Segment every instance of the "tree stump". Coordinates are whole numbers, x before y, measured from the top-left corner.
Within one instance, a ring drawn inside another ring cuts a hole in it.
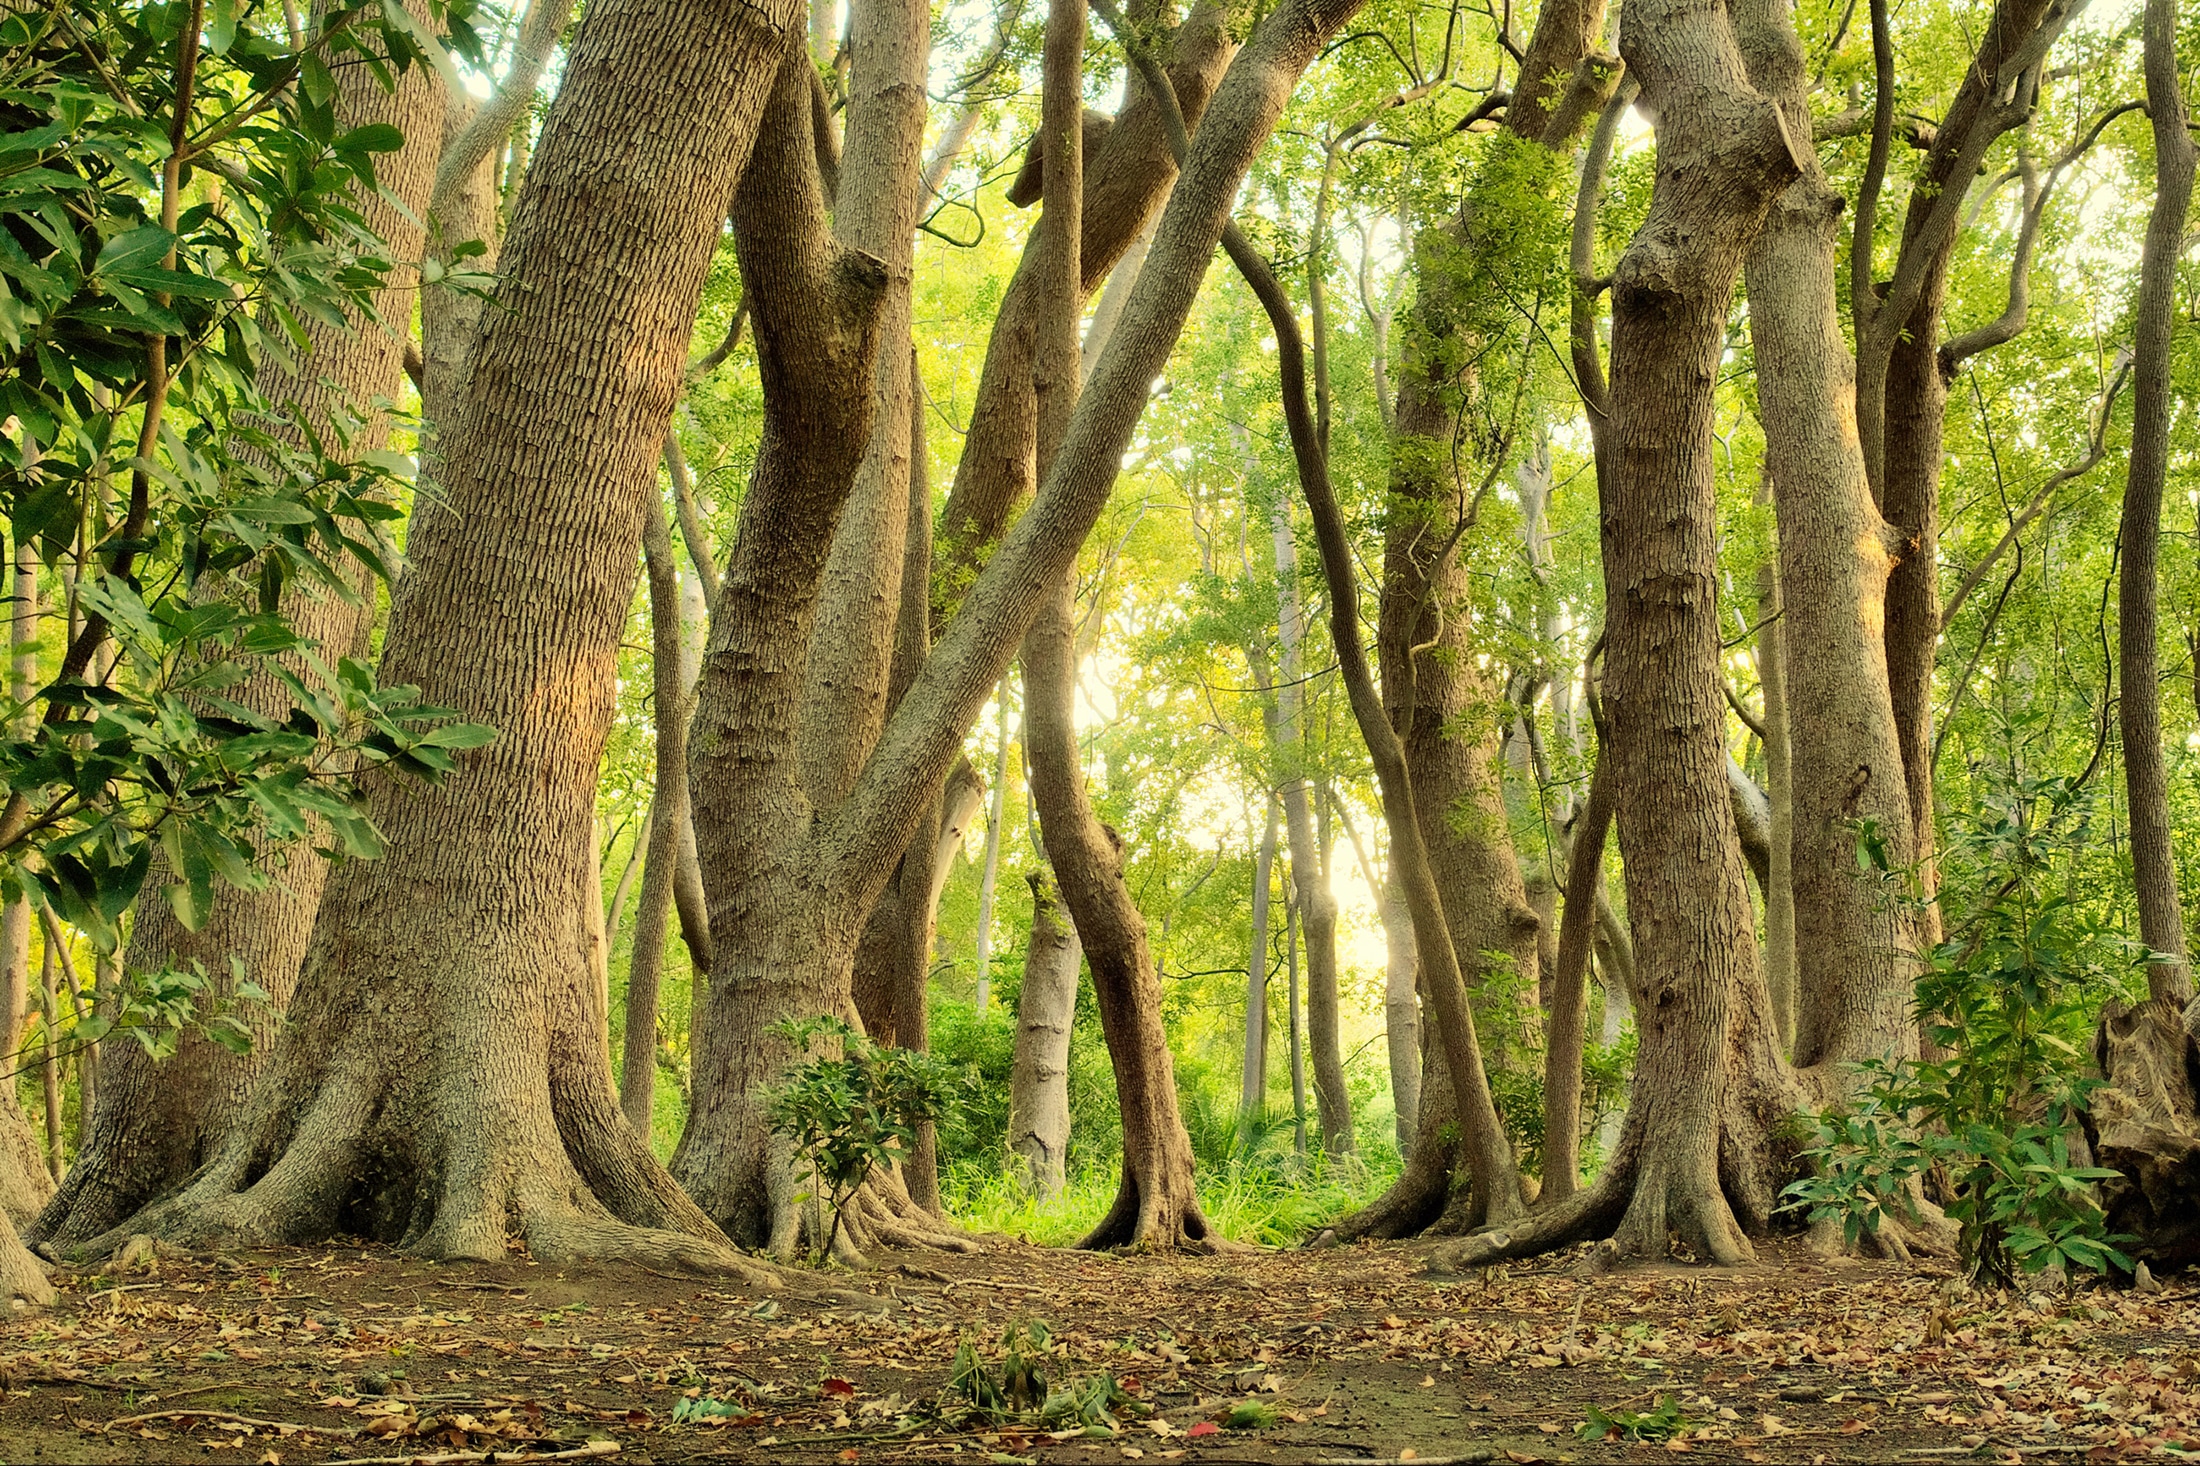
[[[2180,1011],[2164,1001],[2152,999],[2133,1005],[2113,1001],[2104,1008],[2093,1054],[2105,1083],[2090,1096],[2085,1126],[2098,1164],[2121,1174],[2102,1185],[2102,1197],[2110,1230],[2136,1239],[2129,1250],[2156,1270],[2200,1264],[2200,1037],[2200,1000]]]

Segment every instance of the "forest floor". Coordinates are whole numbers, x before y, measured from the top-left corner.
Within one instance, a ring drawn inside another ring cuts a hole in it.
[[[1958,1293],[1943,1270],[1821,1261],[1791,1242],[1766,1247],[1760,1264],[1733,1273],[1666,1265],[1582,1281],[1566,1257],[1467,1277],[1432,1271],[1425,1244],[1162,1258],[1077,1254],[991,1237],[978,1255],[887,1254],[868,1273],[792,1273],[784,1290],[767,1295],[628,1267],[440,1266],[360,1246],[169,1259],[68,1279],[58,1308],[0,1323],[0,1462],[308,1463],[581,1459],[668,1461],[1196,1463],[1647,1461],[1667,1451],[1749,1462],[2123,1459],[2200,1452],[2200,1279],[2170,1278],[2156,1295],[2089,1289],[2064,1298]],[[1129,1396],[1107,1422],[979,1420],[949,1378],[961,1342],[997,1362],[1006,1330],[1044,1322],[1051,1388],[1083,1394],[1105,1373]]]

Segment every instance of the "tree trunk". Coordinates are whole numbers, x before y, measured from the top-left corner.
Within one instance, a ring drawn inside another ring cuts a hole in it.
[[[1043,293],[1034,243],[1028,244],[994,318],[955,483],[940,516],[933,560],[934,627],[944,627],[949,613],[1035,483],[1037,430],[1033,359]],[[1177,172],[1155,100],[1139,78],[1133,77],[1125,105],[1087,161],[1078,261],[1081,293],[1097,289],[1144,231],[1168,195]],[[1217,0],[1198,0],[1169,42],[1169,74],[1188,122],[1196,126],[1236,47],[1227,31],[1228,7]]]
[[[31,907],[26,899],[17,899],[0,911],[0,1075],[0,1188],[0,1215],[17,1225],[27,1224],[39,1214],[51,1193],[53,1180],[46,1170],[37,1129],[21,1105],[17,1077],[33,988],[30,965]],[[18,542],[13,569],[10,622],[11,654],[9,696],[17,706],[27,708],[39,685],[37,662],[39,599],[37,553],[26,543]]]
[[[1411,914],[1395,881],[1388,881],[1383,886],[1382,917],[1386,948],[1384,1012],[1387,1056],[1395,1111],[1395,1130],[1401,1157],[1411,1160],[1421,1101],[1422,1078],[1420,1013],[1416,985],[1418,968]]]
[[[1008,771],[1008,683],[1004,677],[997,687],[998,720],[996,755],[980,889],[975,957],[977,970],[973,1007],[981,1015],[990,1003],[991,932],[997,888]]]
[[[1637,0],[1622,15],[1622,51],[1657,124],[1657,174],[1649,213],[1614,272],[1609,480],[1602,484],[1606,607],[1605,691],[1617,819],[1637,948],[1640,1055],[1620,1151],[1593,1188],[1523,1223],[1472,1239],[1453,1260],[1471,1266],[1604,1234],[1600,1258],[1663,1257],[1674,1234],[1701,1260],[1733,1265],[1754,1255],[1745,1228],[1764,1224],[1773,1203],[1772,1133],[1796,1106],[1775,1045],[1726,779],[1714,472],[1716,383],[1733,283],[1768,208],[1799,168],[1780,110],[1752,89],[1727,11]]]
[[[2171,841],[2167,779],[2160,727],[2157,566],[2174,388],[2171,348],[2176,309],[2176,276],[2194,184],[2195,156],[2179,77],[2176,0],[2147,0],[2144,24],[2147,93],[2155,146],[2157,189],[2142,255],[2134,350],[2134,415],[2121,528],[2121,578],[2119,592],[2120,727],[2127,783],[2134,876],[2143,942],[2174,960],[2149,964],[2149,995],[2178,1007],[2193,1000],[2193,985]]]
[[[1279,676],[1274,733],[1289,844],[1290,872],[1306,953],[1306,1028],[1311,1050],[1324,1151],[1337,1156],[1353,1150],[1353,1131],[1339,1037],[1339,991],[1336,944],[1336,903],[1326,881],[1327,853],[1318,839],[1309,794],[1311,787],[1303,725],[1304,688],[1302,684],[1305,613],[1300,597],[1298,560],[1288,498],[1278,497],[1270,513],[1279,609]]]
[[[1044,1203],[1053,1201],[1063,1189],[1070,1128],[1068,1065],[1082,951],[1074,925],[1069,921],[1050,872],[1038,869],[1027,877],[1034,899],[1033,919],[1017,1011],[1017,1032],[1011,1080],[1008,1129],[1008,1150],[1022,1162],[1024,1180]]]
[[[1586,1036],[1588,973],[1605,852],[1612,817],[1614,776],[1611,761],[1600,752],[1585,805],[1573,826],[1558,951],[1550,987],[1544,1091],[1544,1167],[1539,1200],[1547,1205],[1568,1199],[1579,1188],[1582,1075]]]
[[[453,431],[444,433],[441,478],[450,509],[416,520],[386,639],[383,674],[498,730],[498,739],[438,790],[367,778],[369,809],[389,846],[382,859],[341,865],[329,883],[290,1016],[242,1120],[199,1180],[131,1225],[181,1236],[295,1242],[353,1230],[437,1258],[502,1259],[515,1237],[545,1261],[590,1256],[765,1274],[744,1264],[623,1120],[610,1080],[588,931],[601,899],[588,833],[644,516],[724,203],[746,160],[794,18],[791,8],[727,11],[704,0],[655,8],[608,0],[583,20],[514,215],[495,308],[485,312]],[[527,637],[510,636],[511,608],[527,607]]]
[[[1794,1044],[1797,970],[1793,868],[1793,785],[1786,670],[1786,630],[1782,621],[1777,551],[1759,568],[1757,588],[1760,630],[1755,651],[1763,694],[1767,783],[1771,814],[1770,884],[1765,896],[1765,976],[1782,1051],[1791,1052]]]
[[[793,1185],[756,1102],[757,1089],[776,1080],[789,1055],[770,1029],[780,1018],[830,1010],[845,999],[860,921],[891,875],[895,858],[926,818],[975,718],[1048,597],[1056,593],[1105,503],[1152,384],[1176,342],[1252,157],[1273,130],[1303,69],[1357,6],[1356,0],[1286,0],[1263,19],[1219,87],[1134,290],[1035,501],[1007,532],[893,716],[847,798],[834,811],[812,811],[802,797],[790,749],[799,657],[838,499],[824,473],[815,460],[863,433],[822,431],[800,455],[804,482],[780,465],[778,411],[839,409],[851,395],[766,376],[767,432],[711,636],[691,744],[691,788],[712,906],[714,977],[698,1050],[696,1107],[676,1165],[700,1204],[744,1233],[794,1242]],[[787,229],[785,205],[770,215],[780,227],[742,246],[744,271]],[[1110,993],[1099,981],[1104,1021],[1116,1025],[1143,995]],[[761,309],[774,296],[801,312],[787,290],[754,293]],[[803,363],[765,352],[771,374]],[[813,306],[797,317],[812,329],[829,317]]]
[[[1892,871],[1908,870],[1914,846],[1905,765],[1886,671],[1885,594],[1897,540],[1874,506],[1856,423],[1854,361],[1842,336],[1836,284],[1837,226],[1843,202],[1820,169],[1809,131],[1809,82],[1801,47],[1783,9],[1755,2],[1737,11],[1737,28],[1754,83],[1783,109],[1802,173],[1776,201],[1745,265],[1767,459],[1779,526],[1779,586],[1787,727],[1796,996],[1794,1062],[1823,1094],[1846,1094],[1858,1061],[1915,1058],[1918,1040],[1913,1005],[1916,933],[1906,905],[1858,865],[1859,825],[1871,827]]]
[[[627,1121],[646,1142],[651,1138],[658,1053],[659,997],[668,921],[672,914],[677,871],[689,832],[686,745],[692,706],[693,667],[687,650],[682,603],[669,525],[661,500],[653,497],[645,507],[642,537],[652,622],[655,789],[647,838],[648,847],[627,981],[625,1039],[621,1058],[620,1095]]]
[[[263,854],[258,863],[271,878],[261,891],[221,890],[201,930],[186,930],[162,899],[139,903],[124,961],[129,972],[152,972],[199,963],[209,981],[205,1002],[225,1005],[234,995],[234,964],[269,997],[265,1003],[234,1004],[229,1011],[252,1031],[250,1051],[238,1054],[195,1029],[183,1033],[172,1056],[158,1062],[134,1042],[106,1044],[98,1068],[99,1099],[70,1173],[25,1234],[29,1239],[66,1247],[98,1236],[188,1177],[212,1156],[242,1117],[248,1091],[276,1042],[281,1016],[294,990],[330,867],[309,839]],[[266,401],[340,444],[333,425],[353,417],[363,425],[340,451],[360,455],[384,447],[390,424],[373,404],[398,397],[404,379],[402,334],[387,323],[407,320],[415,282],[399,269],[374,296],[375,322],[305,320],[306,346],[293,368],[264,363],[257,384]],[[417,260],[436,166],[443,87],[432,68],[416,64],[387,91],[366,66],[338,67],[335,112],[340,129],[387,123],[405,134],[405,145],[375,161],[380,191],[357,201],[361,217],[395,261]],[[280,608],[294,631],[318,644],[325,660],[364,655],[375,600],[370,575],[356,564],[350,570],[364,600],[353,604],[317,589],[287,589]],[[278,718],[293,704],[290,692],[272,672],[258,672],[224,695]],[[158,856],[144,889],[153,893],[169,882]]]
[[[1278,837],[1278,817],[1274,802],[1265,798],[1266,822],[1261,842],[1254,853],[1253,884],[1251,892],[1245,1014],[1241,1064],[1240,1124],[1243,1142],[1249,1150],[1265,1121],[1267,1102],[1269,937],[1272,872]]]

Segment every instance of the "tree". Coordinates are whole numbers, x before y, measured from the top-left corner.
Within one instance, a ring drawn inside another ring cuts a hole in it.
[[[1780,20],[1749,4],[1686,11],[1631,5],[1621,20],[1621,52],[1657,125],[1658,171],[1649,213],[1612,274],[1611,446],[1603,456],[1606,682],[1616,813],[1636,940],[1640,1060],[1620,1149],[1590,1190],[1525,1222],[1471,1239],[1456,1254],[1467,1265],[1604,1235],[1601,1258],[1664,1255],[1675,1233],[1702,1259],[1731,1264],[1754,1254],[1744,1229],[1766,1221],[1774,1198],[1773,1134],[1793,1108],[1793,1088],[1776,1048],[1726,782],[1716,565],[1713,462],[1715,386],[1731,289],[1770,206],[1801,170],[1798,147],[1778,106],[1750,84],[1741,36]]]
[[[543,1258],[619,1255],[684,1266],[742,1268],[710,1221],[680,1191],[622,1119],[610,1079],[589,915],[598,899],[589,833],[619,631],[632,595],[644,507],[680,377],[702,277],[780,64],[792,12],[691,5],[646,9],[613,1],[584,19],[505,240],[495,309],[487,312],[437,474],[449,508],[420,518],[385,640],[384,675],[413,677],[498,733],[448,789],[425,797],[372,780],[368,804],[388,843],[381,862],[339,868],[325,893],[289,1020],[232,1138],[190,1187],[134,1224],[174,1235],[299,1239],[353,1226],[435,1257],[501,1258],[515,1236]],[[524,640],[505,630],[509,607],[531,607]]]
[[[1219,86],[1115,333],[1096,366],[1037,499],[1008,532],[943,633],[847,795],[832,811],[812,811],[792,778],[786,706],[801,669],[776,648],[807,645],[807,622],[822,567],[813,550],[847,490],[799,496],[778,487],[772,437],[795,394],[767,388],[767,441],[748,495],[702,678],[691,767],[716,954],[707,1042],[697,1056],[696,1109],[677,1166],[697,1200],[735,1233],[790,1251],[798,1236],[792,1177],[754,1098],[789,1058],[771,1029],[785,1017],[830,1010],[844,1002],[859,926],[959,753],[963,736],[1105,504],[1125,447],[1186,315],[1250,158],[1274,126],[1300,73],[1356,6],[1349,0],[1292,0],[1263,19]]]

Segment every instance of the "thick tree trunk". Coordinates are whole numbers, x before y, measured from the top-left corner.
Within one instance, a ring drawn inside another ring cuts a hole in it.
[[[791,9],[730,9],[709,0],[655,7],[608,0],[583,20],[513,219],[497,301],[485,318],[440,471],[450,509],[416,521],[386,638],[383,674],[498,730],[498,740],[438,790],[368,777],[369,808],[389,847],[381,860],[343,864],[329,883],[289,1020],[232,1136],[192,1186],[131,1224],[181,1237],[301,1241],[351,1229],[433,1257],[501,1259],[515,1237],[545,1260],[612,1255],[678,1266],[749,1270],[626,1125],[610,1082],[589,930],[601,896],[588,832],[643,519],[725,198],[748,155],[794,17]],[[509,617],[523,606],[529,635],[511,637]]]
[[[1837,227],[1843,201],[1826,180],[1809,137],[1809,82],[1802,49],[1783,9],[1760,1],[1737,6],[1737,28],[1754,84],[1782,108],[1802,173],[1775,203],[1748,257],[1746,270],[1767,460],[1779,525],[1779,575],[1788,763],[1796,994],[1794,1060],[1827,1095],[1846,1093],[1857,1061],[1915,1058],[1918,1044],[1913,999],[1917,936],[1907,906],[1858,865],[1859,824],[1870,825],[1895,872],[1910,867],[1914,843],[1904,759],[1886,670],[1885,593],[1897,540],[1874,507],[1856,423],[1854,362],[1843,339],[1836,288]]]
[[[1063,908],[1050,871],[1037,870],[1027,877],[1033,896],[1033,916],[1017,1011],[1017,1030],[1010,1089],[1008,1148],[1022,1164],[1024,1180],[1043,1201],[1051,1201],[1062,1191],[1071,1126],[1067,1085],[1068,1065],[1082,951],[1076,930]]]
[[[651,1137],[658,1053],[659,999],[668,923],[673,911],[677,871],[689,833],[686,744],[692,709],[693,666],[687,648],[681,595],[669,524],[661,501],[653,495],[644,510],[643,545],[652,622],[655,791],[626,992],[624,1041],[620,1072],[620,1100],[628,1122],[646,1142]]]
[[[1754,1255],[1745,1229],[1765,1222],[1775,1192],[1772,1133],[1793,1109],[1794,1089],[1777,1054],[1726,781],[1717,566],[1714,449],[1716,382],[1732,285],[1769,206],[1799,169],[1780,111],[1751,87],[1727,11],[1635,0],[1622,18],[1622,50],[1658,127],[1657,175],[1649,215],[1614,271],[1610,446],[1605,458],[1603,538],[1607,603],[1605,691],[1617,817],[1639,965],[1636,999],[1641,1045],[1630,1110],[1615,1159],[1592,1189],[1523,1223],[1472,1239],[1454,1260],[1468,1266],[1606,1235],[1600,1258],[1662,1257],[1674,1235],[1701,1260],[1732,1264]]]
[[[2176,276],[2194,184],[2194,144],[2180,87],[2176,0],[2148,0],[2144,23],[2147,93],[2155,146],[2157,189],[2142,256],[2134,351],[2134,416],[2122,518],[2119,606],[2120,722],[2128,795],[2134,875],[2142,938],[2150,949],[2174,959],[2149,965],[2149,994],[2167,1005],[2191,1002],[2193,985],[2171,841],[2167,778],[2160,729],[2157,561],[2173,399],[2171,343],[2176,311]]]
[[[157,1062],[134,1042],[104,1044],[97,1074],[99,1098],[72,1170],[25,1236],[65,1247],[98,1236],[191,1175],[218,1149],[242,1116],[248,1091],[274,1045],[282,1013],[295,989],[329,868],[310,840],[264,853],[259,863],[271,878],[261,891],[222,890],[201,930],[188,931],[159,898],[139,903],[124,963],[130,972],[149,972],[198,963],[209,980],[208,1001],[223,1004],[233,996],[235,963],[269,998],[229,1010],[251,1030],[252,1048],[241,1055],[195,1030],[184,1032],[172,1056]],[[375,322],[304,322],[307,343],[293,370],[267,363],[257,385],[269,403],[325,434],[347,417],[364,424],[343,451],[361,454],[384,447],[390,424],[372,405],[397,398],[404,379],[402,322],[408,317],[415,281],[401,269],[375,294]],[[415,65],[387,91],[366,67],[337,67],[336,116],[342,129],[387,123],[403,132],[406,144],[375,163],[380,192],[357,201],[362,217],[396,261],[417,260],[436,166],[443,87],[431,67]],[[287,590],[280,607],[294,630],[317,643],[325,660],[364,655],[375,595],[364,567],[353,567],[364,601],[351,604],[319,590]],[[292,704],[288,689],[272,672],[256,674],[225,695],[279,718]],[[168,882],[162,861],[144,887],[152,893]]]
[[[1410,912],[1395,882],[1384,883],[1382,913],[1386,948],[1384,1012],[1387,1056],[1396,1117],[1395,1126],[1401,1157],[1411,1159],[1421,1103],[1422,1082],[1420,1009],[1416,988],[1418,967]]]

